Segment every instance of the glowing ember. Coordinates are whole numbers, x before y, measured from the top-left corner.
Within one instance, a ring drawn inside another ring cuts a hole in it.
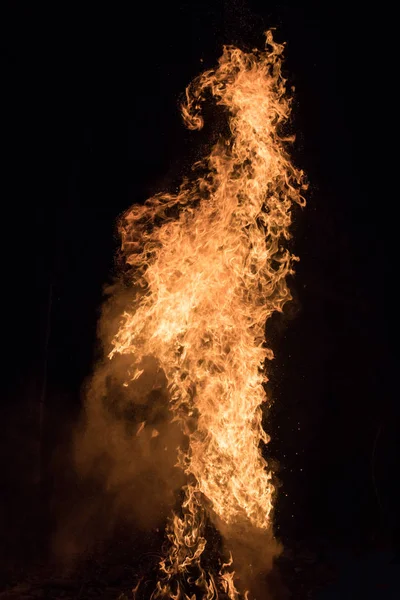
[[[177,195],[161,194],[147,200],[144,206],[132,206],[121,220],[122,249],[127,263],[132,266],[132,304],[126,309],[111,354],[122,353],[131,355],[130,379],[141,378],[144,369],[143,358],[154,357],[168,381],[171,413],[187,436],[187,446],[180,449],[179,463],[187,476],[181,510],[172,516],[167,528],[168,550],[160,565],[160,577],[152,598],[196,599],[193,588],[206,599],[250,597],[236,580],[232,558],[213,572],[202,564],[206,542],[204,527],[208,519],[221,531],[229,551],[229,540],[242,534],[272,537],[271,515],[274,493],[270,472],[260,449],[260,442],[268,443],[269,437],[263,429],[261,405],[265,402],[265,360],[274,358],[264,339],[265,323],[274,311],[279,311],[290,298],[286,280],[295,259],[283,245],[288,238],[293,203],[304,204],[302,174],[291,163],[284,147],[289,140],[280,136],[278,129],[289,118],[290,106],[281,72],[282,45],[276,44],[268,31],[266,51],[246,53],[234,47],[225,47],[217,69],[202,73],[188,88],[182,112],[186,125],[191,129],[202,128],[201,103],[211,97],[226,110],[229,120],[230,138],[222,137],[205,160],[195,165],[196,178],[182,184]]]

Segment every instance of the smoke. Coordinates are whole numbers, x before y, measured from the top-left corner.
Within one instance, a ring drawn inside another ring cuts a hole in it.
[[[106,288],[106,296],[98,326],[100,356],[84,389],[84,405],[81,418],[72,436],[71,457],[81,492],[65,513],[54,537],[53,545],[55,553],[64,557],[79,554],[87,550],[100,539],[110,538],[120,523],[131,525],[134,530],[148,530],[162,526],[174,503],[176,490],[183,485],[183,472],[177,468],[177,448],[183,445],[183,435],[177,424],[171,422],[165,376],[154,358],[145,357],[141,364],[143,375],[135,381],[128,380],[129,357],[118,355],[109,360],[110,342],[118,326],[121,315],[128,302],[127,292],[122,283],[118,282]]]
[[[283,548],[279,541],[273,536],[272,530],[266,530],[255,527],[245,519],[236,522],[233,526],[229,526],[222,522],[218,522],[218,528],[223,538],[226,553],[230,553],[233,559],[232,569],[235,573],[235,580],[239,589],[248,591],[253,600],[264,600],[268,598],[283,600],[287,599],[287,592],[284,586],[279,580],[279,575],[274,567],[274,561],[281,553]]]

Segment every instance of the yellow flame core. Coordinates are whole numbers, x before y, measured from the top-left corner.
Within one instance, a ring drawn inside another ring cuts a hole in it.
[[[192,562],[198,563],[206,542],[201,533],[202,498],[207,499],[207,506],[227,525],[245,519],[259,529],[270,529],[273,491],[270,472],[260,450],[260,441],[268,442],[269,437],[263,429],[261,405],[266,399],[263,385],[266,381],[264,362],[274,356],[265,343],[265,323],[272,313],[279,311],[290,298],[286,280],[295,259],[283,244],[288,239],[293,202],[302,205],[303,174],[292,165],[279,130],[289,116],[290,105],[281,71],[282,46],[274,42],[271,32],[267,32],[266,52],[246,53],[232,46],[225,47],[217,68],[203,73],[187,89],[182,112],[186,125],[191,129],[202,128],[201,103],[210,96],[227,111],[231,137],[220,139],[205,160],[195,166],[200,175],[194,180],[184,182],[176,195],[161,194],[147,200],[144,206],[132,206],[121,221],[122,249],[127,262],[132,266],[132,282],[136,292],[130,309],[125,312],[111,354],[128,353],[132,355],[132,378],[140,377],[142,358],[155,356],[169,383],[171,411],[188,438],[188,447],[180,450],[180,464],[188,476],[183,517],[174,516],[167,532],[172,545],[169,559],[161,565],[167,575],[183,570]],[[232,578],[227,573],[222,577],[228,598],[237,598]],[[210,579],[204,599],[217,597],[215,586]],[[159,584],[159,590],[173,599],[182,597]]]

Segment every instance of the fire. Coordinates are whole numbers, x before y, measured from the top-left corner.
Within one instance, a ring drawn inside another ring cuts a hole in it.
[[[290,139],[281,137],[280,130],[290,115],[290,105],[281,71],[283,46],[274,41],[271,32],[266,33],[266,50],[246,53],[235,47],[225,47],[216,69],[204,72],[188,86],[182,112],[185,123],[190,129],[200,129],[204,123],[200,111],[203,102],[212,100],[225,109],[229,122],[230,136],[222,136],[205,159],[194,166],[194,176],[182,184],[177,194],[163,193],[148,199],[145,204],[132,206],[121,219],[122,252],[130,268],[132,302],[123,315],[110,358],[117,353],[131,355],[130,380],[142,377],[144,357],[153,357],[167,378],[172,419],[179,423],[187,439],[187,445],[179,449],[179,464],[187,476],[181,510],[172,516],[167,528],[169,548],[160,565],[161,573],[153,598],[196,599],[187,590],[192,586],[201,591],[203,599],[248,597],[248,592],[238,592],[231,559],[216,572],[203,568],[202,559],[206,546],[205,523],[209,520],[224,532],[249,526],[259,533],[271,532],[274,491],[271,472],[260,448],[260,443],[268,444],[269,437],[262,427],[262,406],[265,401],[265,362],[274,358],[265,341],[265,323],[275,311],[280,311],[291,296],[286,281],[296,259],[284,245],[288,239],[293,204],[303,205],[303,173],[293,166],[285,148]]]

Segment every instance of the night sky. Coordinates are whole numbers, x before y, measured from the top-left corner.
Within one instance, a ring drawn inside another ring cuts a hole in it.
[[[136,8],[58,3],[42,9],[31,3],[9,3],[2,25],[2,141],[4,152],[1,175],[3,259],[3,350],[5,354],[1,415],[6,433],[5,464],[13,464],[14,476],[26,461],[25,442],[36,422],[32,416],[43,386],[46,332],[50,333],[47,349],[47,427],[53,431],[53,446],[62,435],[62,421],[74,420],[82,405],[81,387],[97,356],[96,325],[100,312],[104,285],[117,273],[114,257],[119,245],[115,220],[124,209],[158,191],[172,190],[201,153],[207,134],[188,132],[180,119],[179,102],[186,85],[205,68],[214,66],[224,43],[233,43],[245,48],[262,47],[264,30],[276,26],[276,40],[286,42],[285,72],[295,91],[291,126],[297,137],[292,156],[311,182],[305,210],[296,212],[292,248],[301,258],[292,286],[296,303],[270,327],[276,357],[270,384],[274,399],[270,451],[280,464],[281,490],[276,519],[279,535],[298,538],[320,536],[353,544],[370,544],[379,535],[392,542],[398,539],[398,495],[393,474],[398,470],[397,439],[399,412],[393,380],[395,365],[389,342],[394,327],[392,305],[387,299],[391,272],[394,197],[383,194],[381,168],[387,148],[384,138],[389,128],[381,67],[385,50],[372,27],[392,17],[381,3],[370,13],[344,2],[299,2],[294,9],[288,2],[253,2],[249,0],[204,0],[197,2],[142,3]]]

